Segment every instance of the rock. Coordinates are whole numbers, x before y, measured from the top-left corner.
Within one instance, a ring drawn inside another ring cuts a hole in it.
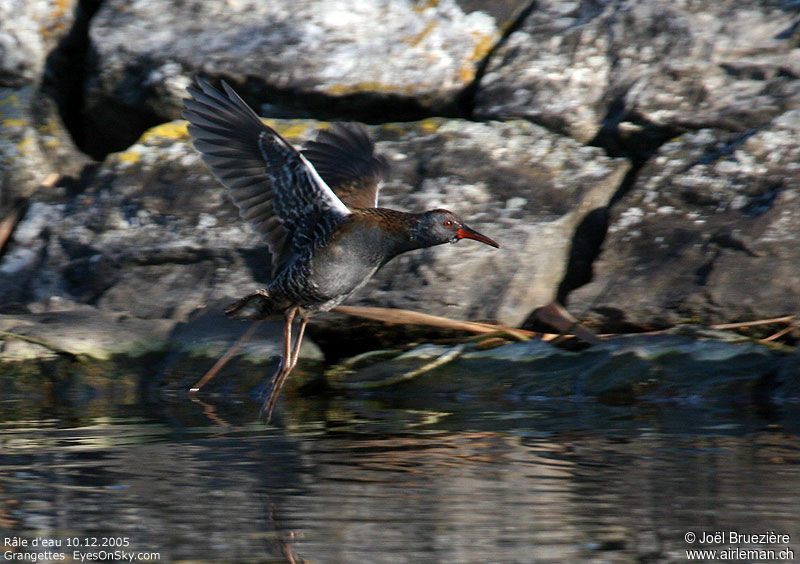
[[[32,85],[16,88],[0,88],[0,185],[0,210],[9,207],[19,200],[27,197],[44,184],[61,175],[76,176],[89,161],[76,147],[63,125],[54,102]]]
[[[625,161],[601,156],[599,149],[584,147],[525,122],[483,123],[441,119],[372,128],[380,149],[391,161],[394,169],[382,193],[381,205],[417,212],[447,205],[474,227],[501,242],[499,251],[470,241],[407,254],[391,262],[351,303],[415,309],[458,318],[496,320],[512,325],[520,323],[533,308],[551,302],[564,271],[573,230],[589,210],[606,205],[628,167]],[[0,283],[4,301],[42,301],[55,294],[114,311],[128,311],[138,317],[183,319],[199,305],[238,298],[266,284],[269,260],[265,245],[238,216],[225,191],[204,166],[189,141],[184,122],[172,122],[149,131],[127,151],[109,155],[88,188],[68,204],[34,203],[20,225],[8,253],[0,263],[0,273],[15,282]],[[309,139],[317,123],[309,121],[272,121],[272,125],[291,138]]]
[[[800,355],[774,352],[766,346],[732,335],[722,340],[718,334],[710,339],[695,331],[680,327],[668,334],[623,336],[612,338],[600,345],[581,352],[566,351],[537,340],[515,343],[487,350],[479,350],[474,344],[450,346],[423,345],[389,359],[383,358],[354,367],[351,362],[330,368],[324,373],[330,385],[341,393],[356,392],[376,397],[390,396],[402,404],[413,398],[431,404],[456,395],[484,402],[523,405],[545,399],[566,398],[590,400],[613,405],[670,401],[695,403],[699,401],[721,404],[777,400],[794,402],[798,399],[797,374],[800,369]]]
[[[136,318],[126,312],[114,312],[54,297],[46,301],[28,304],[29,313],[0,313],[0,331],[7,333],[1,336],[0,363],[34,358],[50,359],[59,354],[80,355],[99,360],[107,360],[119,356],[133,358],[153,353],[163,357],[167,351],[188,358],[200,358],[209,365],[222,356],[251,324],[228,319],[218,308],[198,308],[182,322],[164,319],[148,319]],[[255,365],[265,364],[282,352],[283,320],[264,322],[252,337],[242,343],[236,357]],[[304,339],[299,358],[309,361],[322,361],[321,352],[310,339]],[[175,364],[174,357],[169,364]]]
[[[47,55],[67,32],[74,22],[74,12],[79,0],[60,0],[56,2],[49,0],[1,0],[0,5],[0,86],[12,88],[20,87],[37,82],[43,73]]]
[[[209,307],[196,310],[190,315],[187,321],[177,324],[170,337],[170,343],[173,349],[191,357],[202,357],[213,362],[227,352],[229,348],[249,327],[252,323],[228,319],[222,312],[221,308]],[[280,318],[264,322],[251,337],[241,344],[237,357],[254,365],[264,364],[272,358],[282,354],[284,321]],[[304,338],[300,349],[299,358],[306,361],[320,361],[324,358],[319,348],[308,338]]]
[[[53,298],[45,302],[27,304],[32,313],[0,314],[0,382],[7,396],[31,398],[54,393],[85,400],[102,396],[151,394],[177,396],[186,403],[185,394],[249,328],[250,324],[227,320],[220,311],[213,308],[197,310],[183,323],[165,319],[141,319],[124,312],[111,312],[61,299]],[[203,398],[207,400],[219,394],[258,397],[252,393],[262,389],[275,369],[282,349],[283,322],[264,322],[228,360],[218,375],[203,387]],[[300,363],[286,389],[290,393],[314,380],[322,354],[310,339],[304,339],[300,352]]]
[[[574,312],[587,312],[583,318],[606,330],[618,330],[665,327],[689,319],[705,324],[760,319],[798,313],[798,289],[800,285],[800,164],[800,109],[780,115],[765,126],[737,134],[708,129],[685,135],[663,146],[654,158],[641,170],[632,190],[612,208],[611,222],[604,249],[595,265],[595,281],[569,294],[569,307]]]
[[[143,0],[111,0],[104,3],[91,24],[92,71],[87,84],[86,128],[97,135],[92,153],[105,153],[128,146],[147,126],[179,117],[186,87],[196,74],[227,79],[260,114],[275,117],[304,117],[310,115],[386,122],[434,113],[453,114],[459,93],[474,80],[478,65],[500,37],[501,32],[526,5],[525,1],[465,2],[466,9],[453,0],[418,3],[396,0],[355,3],[343,0],[327,1],[244,0],[222,4],[197,0],[171,3],[166,11],[162,2]]]
[[[33,314],[0,315],[0,331],[28,338],[27,340],[1,335],[2,345],[0,352],[0,362],[18,361],[32,359],[53,359],[59,354],[82,355],[105,361],[116,355],[136,357],[153,352],[163,352],[169,347],[169,335],[175,324],[167,320],[140,320],[124,314],[107,312],[86,306],[69,311],[55,311]]]
[[[566,2],[550,0],[538,2],[523,23],[492,56],[476,94],[475,115],[482,118],[526,118],[588,143],[604,129],[629,139],[627,150],[641,153],[643,142],[657,144],[677,131],[710,127],[738,131],[757,126],[800,104],[800,53],[796,38],[796,7],[789,2],[693,2],[660,0],[642,3],[631,0]]]
[[[78,0],[66,0],[61,2],[5,0],[0,4],[0,211],[27,196],[53,174],[75,176],[88,161],[75,147],[61,120],[55,102],[41,91],[41,84],[49,53],[66,34],[74,22],[74,12]]]

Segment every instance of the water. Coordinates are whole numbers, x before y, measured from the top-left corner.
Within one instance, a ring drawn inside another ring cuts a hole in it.
[[[227,399],[219,405],[199,405],[179,396],[146,399],[128,393],[81,401],[8,399],[0,404],[0,534],[7,540],[61,543],[55,550],[78,560],[73,550],[102,562],[121,561],[100,544],[120,542],[142,562],[245,563],[279,562],[378,563],[687,562],[687,548],[723,549],[725,545],[686,543],[686,533],[771,532],[791,535],[790,543],[767,544],[758,548],[794,551],[795,558],[740,559],[736,561],[800,562],[800,439],[792,406],[761,409],[671,403],[615,407],[568,399],[531,401],[487,406],[458,397],[393,402],[368,396],[295,398],[282,403],[272,426],[257,420],[258,405],[245,398]],[[6,548],[17,555],[45,550],[28,546]]]

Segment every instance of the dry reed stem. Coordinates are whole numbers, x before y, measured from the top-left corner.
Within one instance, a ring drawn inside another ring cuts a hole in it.
[[[722,330],[742,328],[779,323],[790,323],[797,317],[794,315],[790,315],[788,316],[778,317],[774,318],[732,323],[711,325],[709,328],[715,330]]]
[[[486,323],[455,320],[449,318],[403,309],[357,306],[337,306],[333,311],[353,316],[379,321],[390,324],[409,324],[430,326],[454,330],[461,330],[476,333],[492,333],[501,332],[519,339],[525,338],[538,337],[545,341],[551,341],[558,338],[560,334],[543,334],[521,329]],[[582,326],[561,307],[556,304],[551,304],[539,310],[547,312],[544,321],[560,330],[567,328],[574,330],[577,337],[592,344],[600,342],[596,335],[586,328]]]

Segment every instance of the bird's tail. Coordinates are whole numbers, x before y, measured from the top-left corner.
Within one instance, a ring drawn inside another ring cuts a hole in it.
[[[278,304],[269,294],[266,289],[262,289],[236,301],[225,309],[225,314],[229,317],[236,319],[249,319],[258,320],[282,314],[285,308],[285,304]]]

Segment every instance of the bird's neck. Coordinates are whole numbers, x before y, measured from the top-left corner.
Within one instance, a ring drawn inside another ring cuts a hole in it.
[[[416,234],[421,215],[383,208],[358,209],[359,214],[365,223],[374,225],[382,234],[382,250],[385,255],[383,263],[398,255],[405,252],[430,246]]]

